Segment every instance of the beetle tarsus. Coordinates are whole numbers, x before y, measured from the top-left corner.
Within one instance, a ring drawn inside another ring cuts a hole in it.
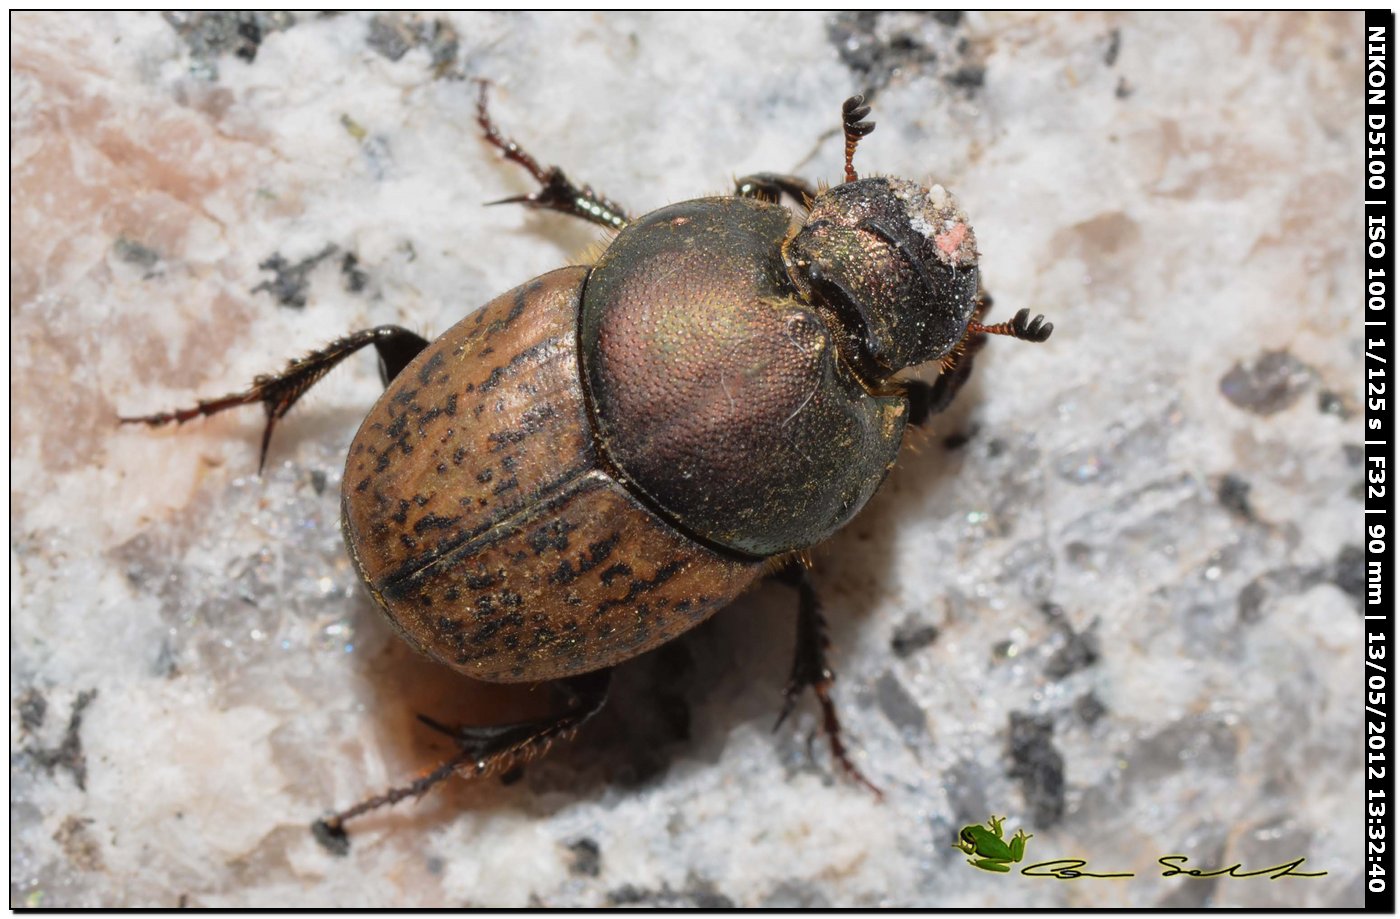
[[[488,204],[518,203],[531,208],[552,210],[580,218],[615,231],[623,229],[631,220],[624,208],[586,185],[575,186],[559,167],[543,165],[515,141],[503,134],[490,116],[488,102],[489,80],[478,80],[477,121],[487,142],[501,151],[506,159],[526,169],[541,187],[537,192],[502,199]]]
[[[812,686],[821,707],[823,715],[823,732],[827,737],[832,755],[849,778],[862,785],[875,795],[877,799],[883,800],[883,791],[869,780],[852,761],[842,741],[840,727],[834,704],[830,696],[831,680]]]
[[[345,854],[350,843],[344,825],[347,821],[384,806],[390,806],[410,797],[418,798],[455,773],[470,778],[509,773],[513,769],[544,754],[555,742],[570,737],[602,708],[607,698],[611,671],[606,669],[558,681],[553,684],[567,699],[567,707],[561,714],[533,721],[491,726],[450,726],[420,713],[419,720],[427,726],[452,738],[459,746],[458,753],[408,784],[390,789],[313,823],[311,829],[318,842],[334,854]]]
[[[345,855],[349,848],[349,837],[343,825],[346,821],[383,806],[392,805],[406,798],[419,798],[437,784],[449,777],[473,757],[470,751],[464,751],[406,785],[390,789],[326,818],[319,819],[311,825],[312,834],[320,844],[334,855]]]
[[[835,676],[826,661],[826,653],[829,647],[825,621],[820,612],[815,591],[807,570],[799,564],[790,564],[775,575],[782,582],[795,588],[799,595],[799,606],[796,647],[792,669],[784,693],[784,704],[773,730],[780,727],[793,710],[802,693],[810,687],[822,709],[822,731],[826,735],[833,758],[849,778],[866,787],[880,799],[884,793],[868,779],[852,761],[841,737],[841,726],[830,691]]]
[[[386,325],[363,330],[338,339],[321,349],[291,361],[282,373],[256,376],[250,389],[214,399],[200,401],[194,407],[142,416],[123,416],[118,419],[123,424],[144,424],[154,427],[171,423],[182,424],[197,417],[208,416],[239,406],[257,404],[263,405],[267,418],[262,436],[258,472],[262,473],[270,444],[273,427],[307,391],[345,358],[366,346],[373,344],[379,353],[381,376],[386,386],[428,343],[423,337],[397,326]]]

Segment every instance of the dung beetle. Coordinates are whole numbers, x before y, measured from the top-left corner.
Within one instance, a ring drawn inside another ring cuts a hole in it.
[[[424,791],[449,776],[499,773],[539,754],[591,718],[605,702],[611,666],[650,650],[697,625],[764,576],[774,576],[798,591],[797,643],[779,725],[808,687],[816,694],[834,759],[848,775],[878,793],[842,747],[826,658],[827,638],[803,552],[845,525],[869,500],[897,458],[905,430],[947,407],[991,333],[1044,342],[1053,326],[1023,309],[1009,323],[982,325],[990,300],[981,290],[975,236],[964,212],[946,189],[888,177],[859,178],[852,164],[858,142],[875,127],[860,95],[844,103],[845,181],[828,189],[789,175],[762,173],[738,179],[734,195],[675,203],[640,217],[539,161],[501,133],[489,115],[485,82],[477,99],[477,119],[486,141],[535,177],[539,190],[507,201],[580,217],[616,233],[596,261],[554,270],[496,298],[431,342],[399,326],[380,326],[348,335],[237,392],[184,410],[120,419],[155,426],[258,403],[266,410],[260,469],[275,425],[308,389],[349,354],[373,344],[386,388],[352,440],[343,480],[341,523],[352,562],[381,612],[411,646],[470,677],[493,682],[554,681],[566,702],[552,717],[509,725],[452,727],[422,719],[453,737],[461,750],[434,771],[313,823],[317,838],[333,851],[346,851],[345,821]],[[943,368],[933,384],[897,376],[903,368],[933,362]],[[784,195],[799,204],[804,220],[780,203]]]

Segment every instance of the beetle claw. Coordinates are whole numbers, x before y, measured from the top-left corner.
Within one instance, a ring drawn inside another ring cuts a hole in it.
[[[454,738],[458,739],[458,733],[457,729],[436,720],[427,715],[421,713],[416,716],[419,721],[425,725],[439,732]]]
[[[348,854],[350,844],[348,835],[340,821],[333,817],[315,820],[311,825],[311,829],[314,839],[333,855],[342,856]]]
[[[793,711],[803,688],[790,681],[784,691],[784,702],[772,730],[776,732],[783,724]]]
[[[529,206],[536,203],[533,195],[526,194],[513,196],[487,202],[485,202],[485,206],[495,206],[505,204],[522,204]]]

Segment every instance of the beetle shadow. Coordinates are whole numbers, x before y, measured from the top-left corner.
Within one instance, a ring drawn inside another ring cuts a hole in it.
[[[544,817],[581,801],[599,800],[610,792],[645,788],[663,778],[675,760],[696,757],[718,761],[724,745],[723,724],[705,701],[729,681],[743,687],[746,674],[731,672],[732,657],[721,648],[735,638],[724,619],[741,619],[755,597],[743,597],[732,607],[673,641],[615,667],[607,705],[573,739],[557,744],[544,756],[525,765],[522,781],[494,777],[446,780],[418,802],[410,801],[360,817],[347,826],[353,846],[357,836],[427,832],[469,813],[483,815],[513,810]],[[449,725],[489,725],[546,717],[559,706],[547,684],[492,684],[471,679],[410,649],[366,598],[356,602],[356,641],[369,652],[362,660],[362,698],[393,785],[403,785],[456,754],[452,740],[416,721],[419,713]],[[784,659],[770,668],[762,694],[774,716],[792,637],[791,617],[777,617]],[[785,600],[788,591],[774,587],[759,590]],[[354,801],[325,802],[326,810],[350,806]],[[385,791],[384,787],[365,787],[361,798]]]
[[[794,649],[797,600],[792,589],[772,581],[762,583],[710,619],[671,642],[616,667],[607,706],[577,734],[525,767],[523,780],[507,783],[498,777],[445,781],[421,800],[364,816],[349,825],[350,836],[423,832],[449,823],[465,813],[487,815],[511,810],[544,817],[575,804],[658,784],[677,762],[700,762],[722,767],[729,738],[738,726],[753,723],[767,732],[779,712]],[[980,386],[973,380],[950,410],[909,436],[919,444],[907,452],[865,511],[849,526],[814,552],[816,586],[829,624],[831,665],[838,675],[834,693],[851,747],[859,750],[861,732],[852,680],[842,680],[842,648],[853,648],[868,626],[870,595],[888,590],[893,548],[932,488],[947,487],[966,460],[962,447],[944,443],[966,441]],[[394,784],[403,784],[454,755],[452,740],[415,721],[420,712],[446,724],[496,724],[547,716],[557,704],[546,684],[493,684],[472,680],[411,650],[393,631],[366,596],[356,602],[357,631],[368,650],[363,673],[366,698]],[[810,693],[783,731],[812,732],[817,720]],[[822,743],[811,748],[815,767],[841,780]],[[326,806],[344,807],[354,802],[336,801]],[[385,790],[365,787],[364,796]]]
[[[879,489],[858,516],[832,539],[818,546],[813,555],[815,569],[820,574],[819,585],[828,592],[827,609],[833,611],[838,601],[845,612],[860,614],[871,596],[898,592],[890,580],[898,545],[916,531],[934,501],[934,493],[941,489],[957,489],[959,476],[970,458],[968,443],[977,433],[973,417],[982,392],[980,378],[976,375],[962,388],[950,409],[932,417],[923,427],[908,429],[897,463]],[[945,558],[920,559],[934,578]],[[839,639],[838,623],[851,616],[828,617],[833,627],[832,641]],[[909,610],[915,616],[923,611]]]

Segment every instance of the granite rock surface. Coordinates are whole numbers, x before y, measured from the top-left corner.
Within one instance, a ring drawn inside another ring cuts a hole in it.
[[[1116,15],[82,14],[22,14],[11,19],[11,904],[50,906],[1018,906],[1357,906],[1363,890],[1360,605],[1361,16],[1352,14]],[[529,178],[482,145],[473,122],[474,77],[494,80],[496,115],[528,147],[637,211],[726,189],[734,176],[765,169],[840,178],[839,102],[864,89],[880,126],[859,150],[860,169],[946,183],[970,214],[1000,319],[1026,306],[1056,322],[1049,344],[990,343],[958,405],[921,433],[857,521],[814,553],[849,744],[885,799],[842,778],[827,757],[810,700],[776,733],[772,727],[790,659],[794,598],[767,584],[676,643],[619,669],[612,706],[580,736],[512,784],[461,781],[355,825],[349,856],[330,856],[306,832],[311,819],[432,766],[452,750],[413,716],[460,722],[500,721],[538,701],[528,690],[471,684],[411,653],[380,620],[345,558],[337,522],[344,449],[380,386],[372,358],[348,361],[284,423],[258,478],[256,409],[156,432],[116,426],[115,419],[227,392],[348,330],[392,322],[432,334],[520,281],[577,259],[601,234],[575,220],[481,203],[530,190]],[[1135,878],[1068,883],[975,871],[951,845],[959,827],[996,814],[1032,834],[1026,862],[1072,856]],[[1197,865],[1263,867],[1305,856],[1316,879],[1162,879],[1156,859],[1175,852]]]

